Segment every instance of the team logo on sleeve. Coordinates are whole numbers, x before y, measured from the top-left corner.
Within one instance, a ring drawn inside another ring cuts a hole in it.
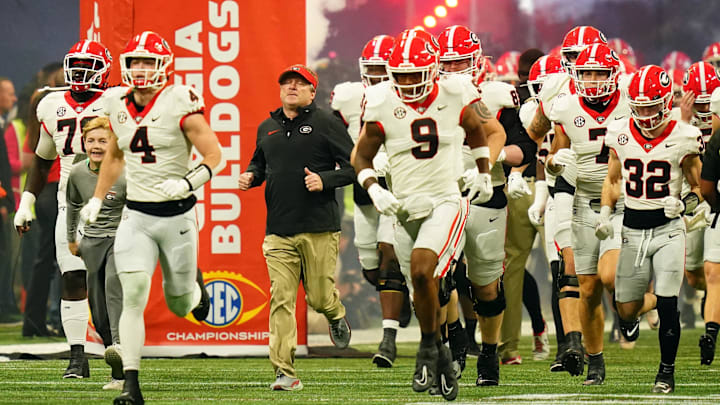
[[[398,119],[403,119],[406,115],[407,113],[404,107],[396,107],[393,112],[394,116]]]
[[[124,111],[120,111],[118,114],[117,118],[119,123],[122,124],[124,124],[127,120],[128,116],[127,115]]]
[[[313,128],[309,125],[304,125],[299,128],[299,132],[303,134],[310,134],[313,130]]]
[[[584,117],[580,116],[579,116],[574,119],[574,125],[577,127],[582,127],[585,125],[585,121]]]
[[[629,139],[628,135],[623,133],[618,136],[618,140],[617,140],[619,145],[625,145],[628,143]]]
[[[58,117],[63,117],[66,113],[66,108],[64,106],[60,106],[57,110],[56,113]]]

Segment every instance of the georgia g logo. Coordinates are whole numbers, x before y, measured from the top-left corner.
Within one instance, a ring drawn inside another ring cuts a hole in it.
[[[670,85],[670,78],[665,71],[661,71],[659,75],[659,82],[661,86],[666,87]]]
[[[689,70],[685,72],[683,76],[683,84],[684,86],[688,84],[689,82]]]

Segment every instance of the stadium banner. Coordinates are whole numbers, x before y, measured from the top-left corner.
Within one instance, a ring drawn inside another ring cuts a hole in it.
[[[237,187],[238,178],[251,159],[255,146],[257,126],[280,104],[277,80],[279,73],[287,66],[305,61],[305,0],[272,0],[256,1],[213,0],[205,1],[189,0],[169,2],[162,0],[81,0],[81,36],[87,34],[91,16],[100,20],[93,28],[116,58],[131,35],[147,30],[155,31],[166,39],[174,53],[172,83],[195,86],[205,98],[205,118],[218,136],[225,161],[209,183],[198,191],[199,263],[212,304],[207,320],[198,323],[190,313],[186,318],[178,318],[167,309],[163,296],[161,272],[158,267],[153,277],[149,303],[145,313],[146,341],[143,355],[180,356],[202,353],[219,356],[268,355],[270,283],[261,247],[265,232],[264,186],[241,193]],[[307,354],[306,305],[302,288],[298,294],[297,310],[298,332],[298,355]],[[124,32],[129,22],[133,34]],[[124,38],[115,34],[116,27]],[[114,74],[120,70],[116,64]]]

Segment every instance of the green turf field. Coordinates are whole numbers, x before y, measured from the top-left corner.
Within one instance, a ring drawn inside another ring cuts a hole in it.
[[[399,346],[399,356],[394,369],[377,369],[368,358],[299,358],[296,364],[305,388],[297,392],[272,392],[268,387],[274,379],[269,361],[262,358],[216,359],[146,359],[142,361],[141,384],[146,401],[162,404],[221,403],[316,403],[335,404],[444,402],[441,397],[415,393],[411,389],[415,344],[404,343]],[[615,344],[606,344],[607,379],[602,387],[581,387],[582,377],[571,377],[566,373],[549,373],[549,361],[534,362],[531,358],[529,336],[522,339],[524,364],[511,366],[501,366],[501,385],[497,387],[475,387],[475,357],[469,357],[466,373],[460,381],[460,393],[455,403],[632,403],[636,404],[673,403],[720,403],[720,359],[710,367],[700,367],[697,343],[702,329],[683,331],[676,369],[676,392],[667,396],[650,393],[659,362],[656,331],[643,330],[634,350],[622,350]],[[17,403],[36,404],[46,403],[79,404],[109,403],[118,392],[103,392],[100,387],[109,379],[109,369],[102,360],[91,360],[91,379],[64,381],[60,377],[68,360],[19,360],[0,363],[0,403]],[[375,345],[352,345],[355,350],[373,352]]]

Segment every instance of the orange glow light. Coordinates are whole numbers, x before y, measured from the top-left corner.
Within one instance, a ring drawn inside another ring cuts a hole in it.
[[[437,25],[437,21],[435,17],[431,16],[426,16],[423,20],[424,25],[429,28],[432,28],[436,26]]]
[[[440,6],[435,7],[434,12],[437,17],[442,18],[446,17],[448,13],[446,8],[444,6],[440,5]]]
[[[458,3],[458,1],[456,0],[445,0],[446,6],[452,8],[457,7]]]

